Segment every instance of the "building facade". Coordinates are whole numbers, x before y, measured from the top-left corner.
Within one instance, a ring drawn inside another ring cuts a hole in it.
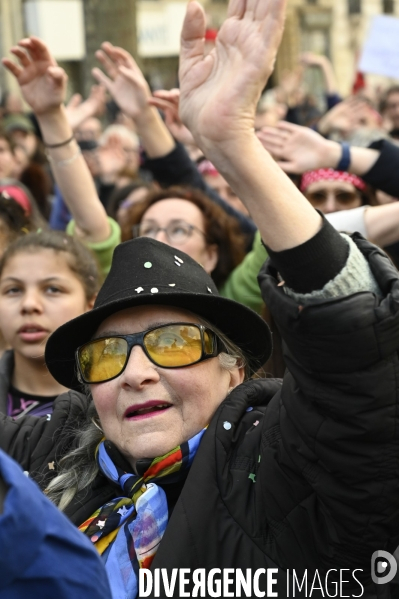
[[[81,3],[85,49],[82,56],[71,57],[63,62],[69,73],[74,88],[86,94],[91,84],[90,70],[95,63],[94,52],[102,41],[107,39],[128,49],[138,58],[153,87],[171,87],[177,84],[179,33],[187,0],[0,0],[0,41],[2,56],[8,53],[9,49],[23,35],[35,33],[27,15],[27,5],[36,10],[38,15],[44,14],[44,9],[63,10]],[[372,19],[376,15],[387,14],[399,17],[399,0],[288,0],[286,27],[272,83],[277,83],[283,72],[295,68],[300,52],[310,51],[327,55],[332,60],[341,94],[345,95],[350,92],[356,75],[358,59]],[[226,16],[227,0],[202,0],[210,28],[219,28]],[[51,29],[54,36],[70,35],[72,27],[67,27],[64,19],[51,20]],[[1,89],[15,89],[15,82],[2,68],[0,78]],[[36,18],[35,26],[40,30],[40,18]],[[387,80],[381,79],[385,85]]]
[[[359,57],[373,17],[378,15],[385,14],[399,17],[399,0],[288,0],[287,15],[284,35],[277,62],[274,80],[277,82],[283,71],[292,70],[298,62],[298,58],[301,53],[309,51],[327,55],[332,61],[336,75],[340,94],[347,95],[351,90],[355,79]],[[206,0],[205,6],[212,25],[217,27],[223,20],[227,4],[222,0]],[[387,79],[371,76],[372,80],[386,84]]]

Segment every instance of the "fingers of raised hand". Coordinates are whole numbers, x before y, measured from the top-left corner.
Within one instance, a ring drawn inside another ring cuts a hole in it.
[[[102,70],[96,67],[92,69],[92,74],[95,79],[103,86],[111,92],[113,87],[113,83],[112,79],[111,79],[104,74]]]
[[[2,62],[3,66],[9,71],[18,79],[22,73],[22,68],[18,65],[9,59],[3,57]]]
[[[134,69],[139,69],[136,62],[130,53],[121,47],[115,46],[109,42],[104,42],[101,46],[102,49],[107,56],[119,66],[123,65],[124,66]]]
[[[154,91],[153,95],[158,98],[166,100],[170,102],[174,102],[175,103],[179,101],[180,95],[180,89],[174,88],[175,89],[167,90],[158,90]]]
[[[67,76],[65,71],[61,67],[55,66],[49,66],[47,69],[47,75],[49,75],[54,82],[58,85],[62,85],[63,83],[67,81]]]
[[[136,88],[140,88],[142,90],[148,91],[148,95],[151,95],[146,81],[140,70],[136,71],[122,65],[118,68],[118,73],[123,77],[129,82],[133,84]]]
[[[40,39],[34,36],[29,37],[31,38],[25,38],[18,43],[18,45],[25,49],[29,54],[32,60],[37,60],[48,61],[54,65],[58,64],[52,56],[46,44]]]
[[[292,134],[297,132],[302,131],[303,128],[299,126],[292,123],[290,123],[286,121],[279,121],[276,126],[276,129],[281,132],[285,132],[288,134]],[[271,128],[266,128],[269,129]]]
[[[148,101],[150,105],[154,106],[163,111],[175,111],[177,115],[177,112],[176,106],[174,103],[162,98],[156,97],[150,97]]]
[[[278,158],[284,158],[284,141],[276,137],[271,136],[264,132],[260,131],[256,133],[258,138],[261,142],[264,147],[274,156]]]
[[[24,49],[21,48],[16,46],[16,47],[11,48],[10,52],[15,56],[17,57],[20,63],[23,67],[27,67],[31,64],[31,60],[27,53]]]
[[[68,103],[66,106],[67,109],[73,109],[78,107],[82,102],[82,98],[81,94],[75,93],[77,94],[73,94]]]
[[[184,64],[186,60],[191,62],[194,58],[195,62],[203,58],[204,52],[205,42],[204,38],[206,25],[205,13],[201,5],[197,1],[192,1],[188,4],[182,29],[181,38],[181,70],[185,71]]]
[[[108,74],[111,79],[115,79],[117,74],[118,64],[114,60],[109,57],[109,55],[102,50],[98,50],[95,54],[96,57],[102,65]]]
[[[233,17],[240,18],[244,15],[246,2],[244,1],[246,0],[230,0],[228,8],[227,17]]]

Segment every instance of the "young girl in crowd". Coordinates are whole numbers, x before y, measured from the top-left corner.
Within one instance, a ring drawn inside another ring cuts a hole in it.
[[[16,240],[9,246],[0,262],[0,329],[10,350],[6,351],[0,361],[0,410],[15,418],[27,413],[37,416],[51,413],[53,400],[66,389],[49,374],[44,361],[45,345],[50,334],[62,324],[92,308],[99,284],[99,274],[95,258],[79,241],[61,232],[46,231],[38,233],[30,233]]]

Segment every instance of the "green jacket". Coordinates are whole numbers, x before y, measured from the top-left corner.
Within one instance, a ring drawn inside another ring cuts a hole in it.
[[[242,262],[231,272],[228,278],[219,290],[220,294],[224,297],[240,302],[258,313],[261,313],[263,302],[257,278],[259,271],[266,260],[268,256],[267,252],[261,241],[261,237],[258,230],[255,235],[254,241],[252,249],[246,256]]]
[[[121,232],[119,224],[113,218],[107,217],[111,228],[110,236],[105,240],[98,242],[91,242],[85,243],[95,254],[99,264],[101,274],[105,277],[109,272],[111,265],[113,253],[115,248],[121,241]],[[68,224],[66,231],[69,235],[74,236],[76,225],[75,221],[71,220]]]

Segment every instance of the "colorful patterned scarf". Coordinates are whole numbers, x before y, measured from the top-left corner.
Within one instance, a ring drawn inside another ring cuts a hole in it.
[[[156,483],[160,482],[169,483],[180,480],[193,461],[206,428],[191,439],[164,455],[153,460],[142,476],[128,472],[131,468],[113,444],[108,441],[102,441],[97,448],[96,455],[100,470],[112,482],[120,485],[125,496],[113,500],[95,511],[92,516],[78,528],[91,539],[104,560],[112,591],[113,599],[134,599],[138,593],[138,568],[149,568],[164,534],[168,521],[168,508],[165,491]]]

